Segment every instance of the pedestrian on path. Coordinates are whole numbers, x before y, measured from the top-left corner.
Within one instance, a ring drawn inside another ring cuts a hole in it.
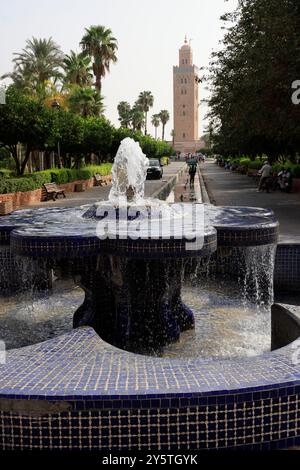
[[[193,159],[188,163],[189,165],[189,169],[190,183],[190,187],[193,187],[194,185],[195,176],[197,171],[197,161],[194,159]]]
[[[270,192],[268,183],[272,175],[272,166],[271,166],[269,161],[267,161],[259,171],[258,173],[261,177],[259,183],[258,192],[259,192],[264,189],[266,189],[268,193]]]

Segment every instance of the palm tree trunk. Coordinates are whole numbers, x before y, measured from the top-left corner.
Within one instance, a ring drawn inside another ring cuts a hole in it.
[[[157,141],[157,128],[155,125],[155,138]]]
[[[147,134],[147,112],[145,112],[145,137]]]
[[[162,131],[162,140],[164,140],[165,126],[165,124],[163,124]]]
[[[97,91],[99,94],[100,96],[101,94],[101,87],[102,89],[101,77],[100,75],[96,75],[95,87]]]

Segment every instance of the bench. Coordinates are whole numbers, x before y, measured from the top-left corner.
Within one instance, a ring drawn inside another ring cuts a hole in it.
[[[94,175],[95,181],[95,186],[102,186],[103,182],[106,186],[107,184],[107,180],[103,178],[100,174],[96,174]]]
[[[65,198],[66,197],[65,194],[64,190],[60,189],[57,185],[56,183],[45,183],[44,186],[44,188],[46,192],[47,199],[47,201],[50,196],[54,202],[58,196],[61,195]]]

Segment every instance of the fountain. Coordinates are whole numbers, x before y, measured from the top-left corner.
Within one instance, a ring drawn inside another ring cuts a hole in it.
[[[181,332],[195,327],[193,311],[181,300],[181,290],[186,258],[200,259],[207,258],[216,251],[218,245],[235,246],[270,245],[276,242],[278,225],[271,212],[257,209],[218,209],[200,204],[167,204],[162,201],[144,198],[144,187],[148,162],[139,145],[128,137],[121,144],[115,159],[112,171],[113,181],[108,201],[100,202],[88,208],[47,210],[27,218],[30,223],[13,230],[10,237],[12,250],[16,255],[48,259],[48,266],[56,268],[61,265],[80,278],[80,283],[85,292],[85,300],[74,316],[74,327],[90,326],[107,342],[125,350],[142,353],[158,352],[169,343],[178,341]],[[25,214],[21,213],[20,222],[25,221]],[[13,220],[18,225],[18,213]]]
[[[3,448],[100,449],[105,450],[217,448],[264,445],[274,441],[283,444],[289,437],[295,443],[300,434],[291,424],[290,431],[268,431],[268,423],[263,421],[263,416],[271,416],[270,402],[294,405],[299,393],[299,367],[291,363],[289,348],[254,357],[215,361],[201,356],[191,359],[154,356],[196,326],[192,306],[183,302],[182,285],[187,271],[198,272],[199,266],[214,266],[242,279],[245,285],[258,274],[260,279],[251,290],[256,293],[261,289],[270,303],[272,295],[272,276],[274,249],[278,236],[278,224],[272,211],[256,208],[234,207],[215,207],[198,203],[170,204],[143,196],[147,161],[138,144],[126,138],[120,145],[113,167],[113,181],[109,199],[90,206],[74,208],[49,208],[16,212],[0,219],[0,243],[15,260],[32,260],[35,274],[29,273],[27,284],[34,283],[42,270],[47,278],[50,269],[62,270],[75,276],[84,290],[84,301],[74,314],[72,331],[43,343],[9,351],[7,364],[0,365],[0,406],[3,422],[8,419],[12,427],[8,435],[5,424],[0,432]],[[271,418],[280,426],[286,418],[286,412],[284,407]],[[265,264],[259,273],[253,254]],[[258,417],[260,425],[254,429],[251,424]]]

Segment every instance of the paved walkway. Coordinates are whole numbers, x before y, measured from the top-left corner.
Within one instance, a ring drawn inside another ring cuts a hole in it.
[[[236,205],[269,208],[274,211],[280,223],[280,241],[286,243],[300,243],[300,193],[285,194],[280,192],[264,193],[258,193],[256,182],[252,178],[225,170],[211,161],[207,161],[201,168],[211,201],[217,205],[227,205],[232,206]]]
[[[107,200],[111,186],[110,184],[106,186],[99,186],[91,188],[81,193],[70,192],[66,193],[66,199],[60,198],[55,201],[50,200],[22,207],[22,209],[27,208],[50,207],[64,206],[65,207],[73,207],[86,204],[92,204],[98,201]],[[173,162],[164,167],[164,171],[163,178],[159,180],[147,180],[145,186],[145,194],[148,198],[158,191],[174,177],[186,165],[182,162]]]

